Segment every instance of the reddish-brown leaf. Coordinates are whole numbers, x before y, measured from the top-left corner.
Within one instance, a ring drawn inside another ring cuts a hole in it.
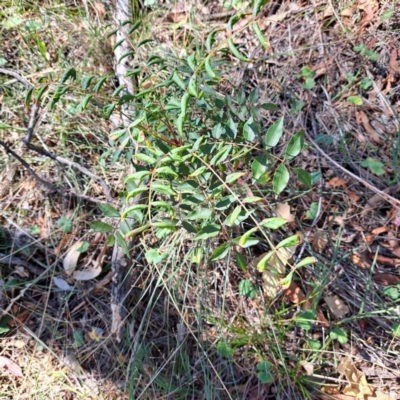
[[[400,278],[394,275],[390,274],[374,274],[373,277],[373,279],[376,283],[384,285],[396,285],[400,282]]]
[[[347,187],[347,186],[344,180],[338,177],[335,177],[328,181],[329,185],[333,188],[341,187],[342,189],[346,189]]]
[[[376,257],[377,262],[381,264],[391,266],[395,266],[396,264],[396,260],[389,257],[388,257],[381,255],[378,254]],[[374,260],[375,258],[375,254],[371,253],[369,253],[368,257],[370,258],[368,259]]]
[[[385,226],[381,226],[383,227],[374,228],[376,229],[372,230],[372,234],[374,235],[378,235],[380,234],[388,231],[388,228]]]
[[[364,319],[361,319],[357,320],[359,326],[362,332],[365,332],[366,326],[366,320]]]
[[[366,113],[362,111],[359,111],[358,114],[359,114],[359,118],[361,121],[361,123],[368,135],[370,139],[374,142],[378,144],[382,144],[382,140],[380,136],[376,131],[371,125],[369,121],[369,119]]]

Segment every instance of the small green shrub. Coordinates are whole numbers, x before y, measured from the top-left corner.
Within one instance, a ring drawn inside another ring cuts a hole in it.
[[[119,195],[127,206],[122,213],[110,205],[104,204],[100,207],[106,216],[121,219],[117,229],[103,222],[91,223],[92,230],[110,234],[106,242],[111,246],[115,241],[128,254],[127,238],[149,230],[159,241],[183,230],[196,242],[223,236],[228,240],[211,253],[211,260],[221,260],[237,245],[243,248],[254,246],[262,240],[267,242],[272,251],[258,264],[262,272],[276,249],[295,245],[299,240],[297,234],[275,245],[269,232],[282,226],[287,222],[277,217],[259,221],[254,213],[267,199],[279,196],[287,188],[292,174],[307,188],[312,188],[312,176],[302,168],[292,168],[291,162],[302,150],[304,143],[304,132],[300,131],[291,136],[284,131],[284,118],[279,118],[270,126],[265,126],[262,110],[278,110],[274,104],[261,102],[258,87],[249,93],[239,90],[232,95],[219,92],[218,87],[225,74],[221,67],[228,62],[226,51],[243,62],[251,62],[234,44],[233,26],[243,16],[239,14],[231,18],[227,26],[233,36],[216,46],[216,30],[211,32],[206,41],[207,55],[199,51],[173,63],[169,57],[155,50],[147,57],[141,50],[152,41],[148,39],[133,42],[138,44],[121,57],[120,61],[129,56],[140,66],[127,71],[127,76],[137,78],[139,88],[146,86],[135,94],[126,94],[120,86],[108,97],[110,76],[86,76],[80,79],[73,67],[65,72],[55,88],[49,88],[47,84],[27,96],[34,96],[38,103],[45,97],[51,110],[69,92],[80,93],[81,101],[74,107],[77,113],[87,112],[93,99],[103,100],[103,117],[108,118],[125,104],[133,105],[136,110],[135,118],[128,126],[110,132],[110,148],[102,157],[103,166],[123,158],[134,166],[135,172],[125,177],[125,191]],[[269,48],[255,21],[250,21],[248,26],[263,46]],[[246,267],[242,256],[237,252],[238,264],[243,271]],[[136,35],[139,22],[132,23],[131,35]],[[130,205],[130,200],[138,196],[143,200]],[[259,13],[260,5],[258,1],[254,11],[254,17]],[[303,76],[307,77],[308,70],[303,68]],[[242,281],[242,293],[246,281]],[[254,298],[255,289],[250,292]]]

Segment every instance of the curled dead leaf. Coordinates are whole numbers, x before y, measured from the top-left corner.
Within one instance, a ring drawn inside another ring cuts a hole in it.
[[[373,395],[373,390],[368,384],[365,374],[357,369],[352,362],[350,358],[345,357],[338,366],[338,372],[346,377],[348,384],[343,390],[343,394],[355,397],[358,399],[363,399],[367,396]]]
[[[93,261],[93,265],[92,266],[81,271],[74,271],[73,276],[76,280],[84,281],[93,279],[97,277],[102,271],[102,267],[104,259],[106,254],[107,248],[108,247],[104,246],[101,251],[97,259]]]
[[[67,283],[64,279],[57,277],[53,277],[53,283],[60,289],[64,291],[70,291],[74,289],[74,288]]]
[[[383,285],[389,286],[390,285],[396,285],[400,282],[400,278],[397,276],[390,274],[374,274],[373,276],[373,280],[377,283]]]
[[[374,235],[378,235],[380,234],[388,231],[388,227],[384,226],[380,227],[379,227],[372,230],[372,234]]]
[[[370,211],[375,209],[379,207],[381,204],[385,202],[385,200],[380,193],[377,193],[368,200],[362,212],[362,215],[364,215]],[[400,183],[397,184],[383,190],[383,192],[392,196],[398,192],[400,191]]]
[[[400,263],[400,260],[396,260],[389,257],[384,256],[380,254],[376,255],[370,252],[368,256],[370,260],[374,260],[375,258],[376,257],[376,261],[381,264],[391,266],[396,266],[399,261]]]
[[[358,113],[361,121],[361,123],[368,135],[370,139],[374,142],[378,144],[382,144],[382,140],[380,136],[376,131],[370,124],[369,119],[366,113],[362,111],[359,111]]]
[[[351,234],[347,236],[341,236],[340,241],[343,243],[349,243],[353,242],[356,237],[357,237],[358,233],[357,232],[352,234]],[[336,237],[335,237],[331,239],[334,240],[336,240]]]
[[[101,266],[97,267],[93,267],[80,271],[74,271],[73,276],[73,278],[79,281],[85,281],[90,280],[95,278],[100,274],[102,270]]]
[[[314,236],[312,243],[312,247],[315,252],[318,253],[322,253],[325,248],[327,245],[329,240],[328,235],[326,232],[321,231],[317,231]]]
[[[392,233],[394,232],[388,232],[387,237],[388,235],[388,238],[389,246],[387,247],[395,256],[400,257],[400,245],[398,240],[394,234]]]
[[[318,307],[317,310],[317,320],[321,326],[325,327],[329,327],[330,326],[329,322],[322,311],[320,307]]]
[[[79,256],[82,254],[76,250],[81,247],[83,243],[82,241],[77,241],[79,242],[74,243],[68,251],[65,256],[63,262],[63,266],[65,271],[68,275],[72,275],[72,274],[76,268],[78,262]]]
[[[0,356],[0,367],[1,367],[7,370],[13,375],[17,377],[23,377],[22,371],[19,365],[15,363],[15,362],[4,356]]]

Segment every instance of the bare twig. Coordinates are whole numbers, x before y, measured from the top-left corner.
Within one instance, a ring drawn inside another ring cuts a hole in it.
[[[104,180],[91,172],[86,168],[77,163],[56,155],[41,147],[32,144],[31,142],[37,120],[37,116],[40,106],[38,103],[34,103],[31,108],[27,131],[23,142],[27,148],[47,157],[62,164],[67,165],[79,171],[90,178],[102,187],[105,193],[108,202],[113,203],[111,190],[105,182]],[[37,181],[54,191],[61,192],[56,186],[50,184],[42,179],[37,175],[33,171],[25,161],[13,151],[2,140],[0,143],[6,150],[10,154],[17,158],[21,163],[34,177]],[[32,85],[17,73],[11,70],[4,69],[0,69],[0,73],[12,76],[29,88],[34,87]],[[84,197],[74,193],[74,195],[84,198]],[[88,201],[93,199],[86,197]]]
[[[0,68],[0,73],[6,75],[14,77],[15,79],[23,84],[28,88],[30,89],[34,87],[33,85],[16,72],[12,70]]]
[[[368,182],[349,171],[342,166],[334,160],[323,150],[319,146],[312,138],[304,127],[305,135],[307,139],[321,155],[325,157],[329,162],[344,173],[348,175],[362,184],[387,201],[395,207],[400,209],[400,201],[395,198],[384,191],[379,190]]]
[[[18,257],[10,255],[7,255],[0,253],[0,264],[11,265],[21,266],[24,267],[31,272],[36,275],[41,275],[43,272],[43,268],[39,267],[36,266],[24,260],[23,260]]]
[[[2,318],[7,314],[9,314],[14,304],[21,298],[25,295],[26,291],[28,291],[35,283],[44,278],[47,277],[46,273],[50,271],[47,269],[43,269],[41,273],[31,282],[26,284],[24,288],[20,291],[18,295],[11,300],[7,308],[1,311],[0,316]]]
[[[60,192],[60,189],[39,177],[31,168],[28,163],[10,148],[4,141],[0,140],[0,144],[6,151],[6,152],[10,154],[20,162],[25,168],[39,183],[53,191],[58,192]]]

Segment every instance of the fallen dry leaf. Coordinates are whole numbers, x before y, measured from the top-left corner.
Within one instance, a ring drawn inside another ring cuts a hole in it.
[[[324,328],[329,328],[329,321],[326,319],[324,314],[320,306],[318,306],[317,309],[317,320],[321,326],[326,327]],[[312,301],[308,300],[303,304],[303,310],[311,310],[312,306]],[[309,299],[312,293],[312,288],[309,286],[307,289],[306,298]]]
[[[391,232],[388,232],[387,236],[388,236],[389,247],[384,246],[389,249],[395,256],[400,257],[400,245],[398,240],[395,235]]]
[[[332,296],[325,296],[324,299],[333,315],[337,318],[340,319],[344,318],[349,312],[350,311],[346,304],[336,295]]]
[[[187,18],[187,14],[189,10],[188,6],[184,3],[180,3],[178,2],[166,16],[165,18],[168,22],[177,23],[182,21],[186,19]]]
[[[351,255],[350,258],[353,263],[357,266],[363,269],[370,269],[371,265],[371,264],[368,258],[368,254],[365,252],[358,254],[356,253]]]
[[[400,278],[397,276],[390,274],[374,274],[373,276],[373,280],[377,283],[383,285],[389,286],[390,285],[396,285],[400,282]]]
[[[90,280],[95,278],[100,274],[102,270],[101,266],[96,267],[95,266],[88,268],[81,271],[74,271],[73,276],[73,278],[79,281],[85,281]]]
[[[388,231],[388,228],[385,226],[381,226],[383,227],[374,228],[376,229],[372,230],[372,234],[377,235],[379,235],[380,234]]]
[[[291,209],[289,204],[287,203],[281,203],[277,205],[275,209],[275,213],[280,217],[285,219],[288,222],[293,222],[295,221],[295,217],[292,213],[291,215]]]
[[[356,237],[357,237],[358,233],[357,232],[352,234],[351,234],[347,236],[342,236],[340,237],[340,241],[343,243],[349,243],[353,242]],[[332,239],[332,240],[336,240],[337,239],[335,235]]]
[[[338,215],[334,215],[336,216],[329,216],[328,218],[328,222],[332,222],[337,224],[342,227],[346,226],[345,225],[345,223],[344,218]]]
[[[321,326],[326,327],[326,328],[330,326],[330,325],[329,321],[328,321],[320,307],[317,307],[317,320],[320,324]],[[308,304],[309,304],[309,302],[305,303]]]
[[[320,231],[318,230],[315,234],[312,243],[312,249],[317,253],[322,253],[328,243],[328,236],[326,232]]]
[[[243,17],[235,24],[234,25],[232,31],[234,33],[245,27],[249,22],[250,21],[252,20],[252,16],[250,15]]]
[[[375,235],[366,235],[364,236],[365,242],[369,245],[371,245],[375,239]]]
[[[307,298],[311,294],[312,290],[307,292],[307,297],[305,296],[303,292],[300,288],[295,282],[291,282],[289,288],[284,290],[284,294],[286,299],[294,304],[302,303],[302,310],[309,310],[312,308],[312,304]],[[317,307],[317,320],[321,326],[325,327],[329,327],[329,321],[325,317],[320,307]]]
[[[328,183],[332,188],[336,188],[339,187],[346,190],[347,186],[344,180],[338,177],[334,177],[328,181]]]
[[[338,394],[340,389],[340,386],[336,384],[326,384],[328,385],[324,385],[321,389],[321,391],[330,395]],[[324,396],[325,398],[327,397],[325,396]],[[331,398],[330,396],[329,398]]]
[[[19,365],[14,362],[8,358],[4,356],[0,356],[0,367],[1,367],[7,370],[13,375],[17,377],[23,377],[22,371]]]
[[[70,291],[74,289],[74,288],[67,283],[64,279],[57,277],[53,277],[53,283],[60,289],[64,291]]]
[[[363,24],[367,22],[371,22],[374,19],[376,11],[378,11],[379,7],[379,3],[375,0],[358,0],[358,4],[357,7],[365,12],[365,14],[361,22],[361,24]]]
[[[373,395],[373,391],[367,382],[365,374],[357,369],[352,362],[350,358],[345,357],[338,366],[338,372],[346,377],[348,384],[343,390],[343,394],[353,396],[357,399],[364,400],[365,396]]]
[[[348,8],[344,8],[340,13],[341,16],[346,17],[352,17],[354,13],[354,11],[353,7],[346,7]],[[332,10],[332,14],[333,16],[333,12]]]
[[[306,297],[302,290],[299,287],[296,282],[292,282],[288,288],[283,291],[284,295],[287,300],[294,304],[298,304],[306,301]]]
[[[100,19],[102,19],[106,11],[105,7],[102,3],[98,2],[95,2],[94,4],[94,8],[95,8],[98,14]]]
[[[263,290],[267,296],[272,298],[273,297],[277,294],[280,288],[280,286],[277,274],[267,270],[262,273],[262,286]]]
[[[19,313],[11,320],[8,323],[9,326],[12,327],[16,326],[26,321],[30,314],[30,311],[28,310],[23,310],[23,311]]]
[[[55,255],[60,256],[62,252],[63,247],[67,244],[72,237],[72,234],[65,234],[62,238],[57,246],[54,251]]]
[[[72,274],[76,268],[79,257],[82,254],[76,250],[84,243],[81,241],[77,241],[79,242],[74,243],[71,247],[66,254],[64,259],[63,261],[63,265],[64,269],[68,275],[72,275]]]
[[[361,319],[357,320],[357,322],[362,332],[365,332],[366,326],[366,320],[364,319]]]
[[[289,301],[294,304],[298,304],[303,302],[307,299],[303,292],[300,288],[295,282],[291,282],[290,286],[286,289],[284,291],[285,298]]]
[[[381,194],[377,193],[368,200],[362,212],[362,215],[364,215],[368,212],[377,208],[383,203],[386,201],[382,196]],[[400,183],[397,184],[383,190],[383,192],[392,196],[398,192],[400,191]]]
[[[314,373],[314,364],[313,364],[309,362],[303,361],[301,364],[305,371],[308,376],[312,376]]]
[[[396,266],[399,262],[400,264],[400,260],[396,260],[392,258],[388,257],[378,254],[376,257],[376,261],[381,264],[391,266]],[[370,260],[374,260],[375,258],[375,254],[371,253],[369,253],[369,258]]]
[[[11,344],[15,347],[19,349],[20,349],[26,346],[26,343],[22,340],[14,340]]]
[[[105,246],[104,245],[97,259],[93,261],[93,265],[92,266],[81,271],[74,271],[73,276],[76,280],[87,281],[85,280],[90,280],[96,278],[102,271],[102,265],[107,251],[107,247]]]
[[[380,136],[376,131],[370,124],[369,119],[366,113],[362,111],[358,111],[358,115],[361,121],[361,123],[368,135],[370,139],[374,142],[378,144],[382,144],[382,140]]]
[[[357,202],[360,198],[360,196],[353,192],[347,192],[347,195],[350,199],[351,200],[355,202]]]

